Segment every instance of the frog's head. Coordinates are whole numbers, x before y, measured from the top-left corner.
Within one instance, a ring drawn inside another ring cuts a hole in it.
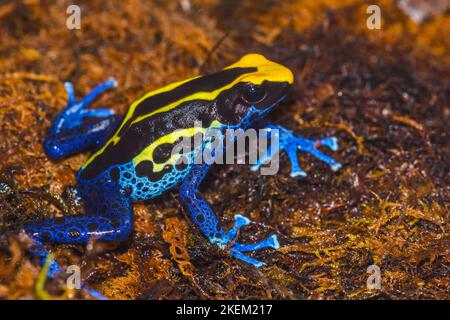
[[[232,86],[222,92],[217,98],[216,103],[219,120],[220,122],[232,125],[246,125],[252,121],[262,117],[281,100],[283,99],[293,82],[293,74],[289,69],[277,63],[273,62],[258,54],[247,54],[235,63],[223,69],[222,72],[234,70],[242,74],[235,78]]]

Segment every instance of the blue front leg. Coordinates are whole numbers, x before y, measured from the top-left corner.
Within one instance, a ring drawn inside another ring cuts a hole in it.
[[[245,256],[242,252],[247,252],[254,251],[265,248],[271,248],[278,249],[279,245],[276,234],[260,242],[253,244],[241,244],[237,242],[233,242],[236,238],[240,228],[250,223],[249,219],[240,215],[235,215],[235,225],[230,230],[226,231],[222,228],[216,216],[206,201],[198,190],[199,185],[206,175],[210,166],[206,164],[201,165],[194,165],[185,181],[180,188],[180,198],[186,206],[191,214],[195,223],[199,226],[200,229],[212,244],[216,244],[223,249],[227,247],[230,242],[233,244],[228,248],[230,253],[237,258],[258,267],[265,265],[261,261]]]
[[[279,149],[272,154],[271,153],[271,148],[268,148],[266,153],[256,164],[251,167],[251,170],[256,171],[265,163],[269,162],[273,157],[277,153],[284,149],[288,156],[291,163],[291,177],[307,176],[306,172],[299,166],[297,154],[299,150],[311,154],[320,160],[328,164],[334,172],[340,169],[342,165],[330,157],[322,153],[317,148],[323,145],[334,151],[338,150],[338,142],[336,137],[329,137],[313,140],[303,138],[295,136],[292,131],[287,130],[281,126],[275,125],[268,125],[266,128],[271,135],[277,134],[279,141]]]
[[[75,97],[74,88],[72,83],[68,82],[64,84],[68,97],[68,104],[56,118],[50,130],[49,134],[55,134],[79,126],[86,117],[107,117],[114,114],[113,110],[105,109],[87,109],[88,106],[94,99],[105,91],[117,87],[117,82],[112,78],[110,78],[96,87],[85,97],[80,100],[76,100]]]
[[[85,150],[95,147],[101,143],[103,139],[113,132],[123,116],[114,115],[114,111],[107,109],[87,109],[88,105],[100,94],[109,89],[116,87],[117,82],[111,78],[94,88],[86,97],[78,101],[75,98],[73,85],[68,82],[64,84],[68,95],[68,101],[67,105],[56,118],[44,142],[44,148],[46,152],[51,158],[55,159],[63,157]],[[85,118],[98,118],[93,121],[85,122]]]

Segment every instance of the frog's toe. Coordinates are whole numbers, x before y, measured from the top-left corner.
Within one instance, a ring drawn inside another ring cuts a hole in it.
[[[75,93],[73,84],[70,82],[65,82],[64,85],[66,92],[68,96],[68,105],[72,105],[74,104],[76,100],[75,97]]]
[[[280,246],[276,235],[273,235],[263,240],[255,243],[245,244],[237,242],[233,242],[231,246],[228,251],[234,256],[239,259],[243,261],[251,264],[258,267],[264,265],[262,262],[246,256],[242,253],[247,252],[251,252],[266,248],[278,249]],[[226,233],[222,237],[221,239],[213,239],[212,242],[217,244],[223,249],[227,247],[231,242],[235,240],[238,234],[238,230],[251,222],[248,218],[238,214],[234,216],[235,222],[234,226]]]
[[[234,216],[235,222],[235,226],[236,228],[240,228],[244,226],[249,224],[251,220],[246,217],[239,214],[237,214]]]
[[[245,262],[253,265],[257,267],[260,267],[264,265],[264,263],[260,261],[246,256],[243,252],[251,252],[259,250],[266,248],[278,249],[280,246],[276,235],[273,235],[268,238],[262,241],[252,244],[243,244],[236,242],[232,245],[229,251],[233,256]]]
[[[291,173],[291,177],[299,177],[306,176],[306,172],[298,165],[297,151],[299,150],[310,154],[330,166],[333,171],[340,169],[342,165],[334,159],[319,151],[318,148],[323,145],[334,151],[338,151],[338,141],[336,137],[327,137],[316,140],[312,140],[296,136],[290,131],[284,129],[280,129],[280,148],[285,150],[290,160],[292,169]]]
[[[325,138],[320,140],[314,141],[312,145],[307,143],[305,144],[299,145],[299,150],[309,153],[318,159],[325,163],[329,165],[332,170],[335,171],[339,170],[343,166],[339,162],[319,151],[317,148],[322,145],[325,145],[331,149],[336,148],[337,150],[337,141],[333,141],[337,138],[333,137],[328,137],[330,138]],[[321,142],[325,139],[325,143]],[[297,139],[302,139],[301,137]]]
[[[84,118],[90,117],[99,118],[106,118],[114,115],[114,111],[106,109],[87,109],[87,106],[98,96],[105,91],[113,88],[117,86],[117,80],[110,78],[93,89],[81,100],[76,100],[74,87],[71,82],[65,82],[64,85],[68,96],[67,105],[57,117],[53,126],[50,132],[52,134],[68,130],[81,125]]]
[[[334,137],[329,137],[323,138],[317,141],[315,147],[317,147],[321,145],[323,145],[327,147],[333,151],[337,151],[339,147],[337,138],[333,136]]]
[[[243,261],[256,267],[261,267],[265,265],[265,263],[255,259],[245,256],[243,253],[236,249],[232,248],[229,250],[230,254],[231,254],[236,258]]]
[[[83,118],[89,117],[104,118],[109,117],[115,114],[114,110],[110,109],[85,109],[80,112],[80,117]]]
[[[285,145],[283,147],[289,159],[291,166],[291,171],[290,176],[293,178],[303,177],[307,176],[306,172],[299,166],[299,163],[297,153],[297,149],[295,145]]]
[[[289,159],[291,166],[291,171],[290,176],[294,178],[304,177],[308,174],[300,167],[297,154],[298,150],[309,153],[330,166],[333,171],[339,170],[342,166],[341,164],[318,150],[319,146],[325,146],[334,151],[338,151],[338,141],[336,137],[327,137],[316,140],[305,139],[305,138],[295,136],[292,131],[290,131],[278,125],[271,125],[266,128],[271,137],[277,137],[280,142],[268,148],[263,156],[259,158],[255,164],[251,166],[251,170],[254,171],[258,170],[262,165],[272,160],[281,150],[285,151]]]
[[[233,227],[223,234],[221,237],[212,239],[212,242],[218,244],[221,248],[225,248],[229,242],[234,240],[236,237],[240,228],[250,223],[250,219],[247,218],[237,213],[234,217],[235,222]]]
[[[250,244],[242,244],[238,242],[235,242],[232,247],[233,248],[239,250],[237,251],[246,252],[250,252],[255,251],[266,248],[279,249],[280,245],[279,243],[276,235],[272,235],[266,239],[256,243]]]
[[[271,247],[276,250],[280,248],[280,244],[278,240],[278,237],[276,235],[272,235],[269,239],[270,247]]]
[[[108,89],[116,88],[118,85],[118,84],[117,80],[113,77],[109,77],[105,82],[105,86],[106,85]]]
[[[307,175],[307,173],[303,170],[301,168],[297,170],[294,169],[294,167],[291,171],[290,176],[295,179],[297,178],[306,177]]]
[[[84,107],[85,107],[91,103],[95,98],[104,92],[110,89],[117,87],[117,82],[114,78],[110,77],[105,81],[97,86],[93,89],[80,101],[83,106]]]
[[[64,111],[66,116],[70,116],[79,117],[79,113],[82,113],[82,110],[86,108],[94,99],[105,91],[113,88],[117,87],[117,81],[113,78],[109,78],[109,79],[97,86],[88,93],[84,98],[80,100],[76,100],[74,87],[71,82],[65,82],[64,85],[68,97],[67,102],[67,106]]]
[[[268,148],[267,148],[264,154],[257,159],[256,163],[250,166],[250,168],[252,171],[256,171],[260,169],[261,166],[267,163],[272,160],[275,155],[278,155],[280,149],[278,145],[276,149],[275,146],[272,151],[272,146]]]

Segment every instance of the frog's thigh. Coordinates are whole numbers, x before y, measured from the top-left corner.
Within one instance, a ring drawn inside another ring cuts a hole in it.
[[[132,227],[132,204],[130,198],[116,187],[111,184],[88,185],[83,187],[82,194],[89,195],[84,197],[90,214],[68,216],[46,220],[42,222],[30,224],[26,225],[24,229],[31,237],[40,242],[79,243],[86,243],[89,239],[93,238],[101,240],[123,240],[130,234]]]

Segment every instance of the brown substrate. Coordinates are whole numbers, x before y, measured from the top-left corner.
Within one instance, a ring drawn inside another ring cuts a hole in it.
[[[243,165],[217,166],[202,186],[205,196],[226,226],[230,226],[236,212],[251,217],[253,223],[241,231],[240,241],[255,241],[273,233],[278,234],[282,247],[279,251],[267,250],[251,255],[267,263],[267,267],[257,270],[211,247],[192,224],[178,201],[174,190],[157,199],[135,206],[135,230],[129,240],[115,246],[96,243],[88,250],[80,246],[54,245],[56,258],[62,265],[81,264],[85,281],[111,299],[202,299],[206,298],[275,299],[449,299],[449,106],[450,102],[449,53],[450,16],[437,14],[418,26],[401,12],[392,1],[378,1],[382,8],[383,20],[382,30],[367,30],[366,25],[366,4],[362,1],[191,1],[191,10],[183,10],[178,1],[87,1],[82,4],[81,30],[68,30],[65,26],[66,8],[51,1],[2,1],[0,12],[0,299],[36,298],[35,284],[40,268],[36,259],[29,254],[29,241],[19,236],[17,228],[22,222],[82,211],[82,207],[72,201],[70,188],[75,182],[74,174],[86,158],[86,153],[57,162],[50,161],[42,151],[42,141],[55,116],[66,103],[63,81],[73,81],[79,97],[111,75],[119,81],[118,88],[103,95],[92,107],[109,107],[123,113],[131,102],[147,91],[199,73],[217,70],[248,52],[258,52],[291,68],[296,76],[296,83],[288,96],[269,117],[274,121],[310,138],[336,134],[341,145],[338,152],[325,151],[345,165],[337,174],[309,155],[299,154],[299,160],[309,176],[295,181],[289,177],[289,164],[285,155],[281,157],[281,172],[275,176],[259,176]],[[367,267],[374,264],[380,267],[382,289],[367,290]],[[46,282],[46,291],[55,297],[63,295],[65,280],[62,276]],[[89,295],[82,290],[75,297],[89,299]]]

